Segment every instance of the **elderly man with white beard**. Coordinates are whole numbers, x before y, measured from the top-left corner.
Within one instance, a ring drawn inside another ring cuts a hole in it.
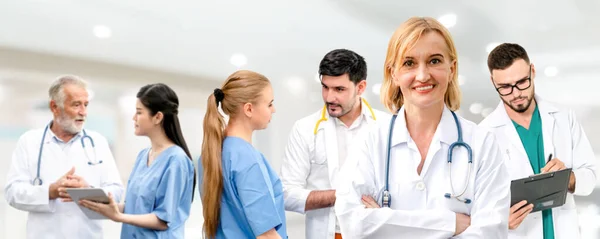
[[[107,140],[99,133],[84,129],[89,98],[86,82],[76,76],[69,75],[60,77],[53,82],[49,90],[49,107],[53,115],[53,120],[43,128],[28,131],[21,136],[12,155],[12,160],[4,190],[7,202],[14,208],[28,212],[27,227],[27,238],[103,238],[102,220],[90,220],[70,197],[65,188],[102,188],[107,194],[111,192],[116,201],[120,201],[124,189]]]

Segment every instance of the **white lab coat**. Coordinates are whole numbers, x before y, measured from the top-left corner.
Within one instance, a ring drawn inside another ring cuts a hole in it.
[[[360,144],[355,145],[340,174],[340,184],[336,193],[337,201],[335,207],[344,239],[367,238],[451,238],[455,231],[457,213],[471,215],[471,225],[462,233],[454,238],[482,238],[491,239],[507,237],[510,184],[508,174],[493,134],[458,116],[462,129],[463,141],[471,145],[473,156],[473,168],[469,176],[465,197],[473,201],[468,205],[455,199],[448,199],[443,196],[451,191],[447,159],[449,145],[456,141],[458,137],[456,124],[450,110],[445,108],[440,122],[433,137],[420,176],[416,171],[421,159],[420,154],[406,127],[403,107],[394,123],[394,130],[391,141],[391,152],[389,174],[389,192],[391,196],[391,208],[367,209],[361,202],[361,195],[369,195],[381,204],[385,184],[387,147],[390,122],[378,122],[378,127]],[[452,169],[452,183],[457,194],[461,192],[468,175],[467,153],[463,147],[458,147],[453,150]]]
[[[314,134],[315,126],[322,116],[322,111],[317,112],[297,121],[293,127],[286,149],[281,170],[281,178],[284,190],[284,201],[286,210],[306,214],[305,223],[305,235],[307,239],[333,239],[335,235],[335,229],[336,219],[333,207],[305,211],[305,206],[308,195],[313,190],[325,190],[336,189],[339,168],[338,159],[338,147],[335,121],[330,119],[328,114],[324,114],[327,120],[320,123],[318,128],[317,135]],[[366,132],[368,125],[373,125],[376,121],[389,121],[390,114],[370,108],[363,101],[361,117],[365,117],[358,130]]]
[[[90,166],[81,144],[81,133],[74,138],[64,152],[58,144],[52,131],[48,129],[45,139],[40,170],[40,176],[43,181],[42,185],[31,185],[36,176],[38,156],[44,128],[29,131],[22,135],[18,141],[12,156],[12,162],[7,177],[7,181],[4,191],[8,204],[17,209],[29,212],[27,223],[27,238],[61,239],[66,238],[102,238],[102,220],[89,220],[75,202],[63,202],[59,199],[49,200],[49,185],[53,183],[67,172],[74,166],[76,175],[82,176],[91,186],[113,193],[115,200],[120,201],[123,191],[123,186],[111,152],[106,139],[98,133],[86,129],[86,133],[94,140],[98,160],[102,159],[103,163]],[[86,138],[85,143],[91,155],[91,142]],[[96,160],[92,157],[92,161]]]
[[[573,195],[583,196],[591,194],[596,184],[596,166],[595,157],[590,144],[581,126],[577,121],[573,112],[559,109],[536,95],[536,100],[541,118],[545,158],[551,154],[563,162],[567,168],[572,168],[576,178],[576,185],[574,194],[568,193],[565,205],[552,209],[555,239],[575,239],[580,238],[580,232],[576,207]],[[511,120],[508,116],[502,102],[498,106],[480,125],[488,128],[495,132],[502,153],[505,157],[511,180],[527,177],[534,174],[527,155],[519,136]],[[543,239],[542,215],[540,211],[528,215],[517,229],[509,231],[509,238]]]

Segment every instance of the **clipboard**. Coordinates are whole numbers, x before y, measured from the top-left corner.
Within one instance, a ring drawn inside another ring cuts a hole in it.
[[[511,207],[515,204],[523,200],[534,205],[532,212],[535,212],[561,206],[564,205],[568,191],[568,185],[572,169],[569,168],[558,171],[545,173],[531,176],[524,178],[511,181]]]
[[[79,200],[88,200],[101,203],[109,204],[109,199],[107,195],[103,189],[97,188],[66,188],[67,192],[72,199],[87,217],[92,220],[98,220],[107,219],[106,217],[98,213],[83,206],[78,203]]]

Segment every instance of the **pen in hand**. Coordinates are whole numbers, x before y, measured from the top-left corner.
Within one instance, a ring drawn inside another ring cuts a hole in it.
[[[544,173],[548,172],[549,171],[546,171],[550,169],[546,167],[548,167],[548,163],[552,160],[553,155],[551,152],[546,163],[546,165],[543,165],[545,166],[541,168],[540,173]]]

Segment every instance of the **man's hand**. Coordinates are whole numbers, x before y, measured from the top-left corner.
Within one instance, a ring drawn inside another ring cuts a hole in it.
[[[552,172],[561,170],[566,169],[566,167],[564,163],[557,158],[555,158],[550,161],[541,169],[541,173]],[[569,178],[568,191],[572,194],[575,190],[575,182],[576,182],[574,173],[572,171]]]
[[[88,188],[90,187],[88,183],[81,176],[75,175],[68,175],[66,181],[63,181],[58,190],[59,192],[59,197],[61,197],[63,202],[72,202],[72,200],[68,194],[66,190],[68,188]]]
[[[524,200],[514,205],[510,208],[509,221],[509,229],[512,230],[517,229],[526,217],[533,209],[533,204],[530,204],[526,206],[527,202],[528,201]]]
[[[89,188],[89,184],[85,180],[83,177],[74,174],[75,169],[74,167],[65,174],[54,183],[50,185],[49,192],[49,196],[50,200],[60,198],[64,202],[73,202],[70,196],[66,190],[68,188]]]
[[[67,180],[68,179],[63,186],[65,187],[72,188],[89,188],[90,186],[85,180],[84,178],[78,175],[71,175],[67,176]]]
[[[569,181],[568,188],[568,190],[570,193],[574,193],[575,189],[576,179],[575,174],[571,170]]]
[[[336,198],[335,194],[336,190],[314,190],[309,193],[305,205],[305,210],[307,211],[317,209],[325,208],[334,206],[336,199]]]
[[[564,163],[557,158],[555,158],[551,160],[540,170],[541,173],[552,172],[561,170],[566,169],[566,167]]]
[[[49,187],[49,199],[52,200],[53,200],[59,197],[60,195],[59,191],[60,185],[64,182],[68,180],[67,177],[73,175],[74,175],[75,169],[73,166],[69,171],[59,178],[56,182],[52,183]]]

